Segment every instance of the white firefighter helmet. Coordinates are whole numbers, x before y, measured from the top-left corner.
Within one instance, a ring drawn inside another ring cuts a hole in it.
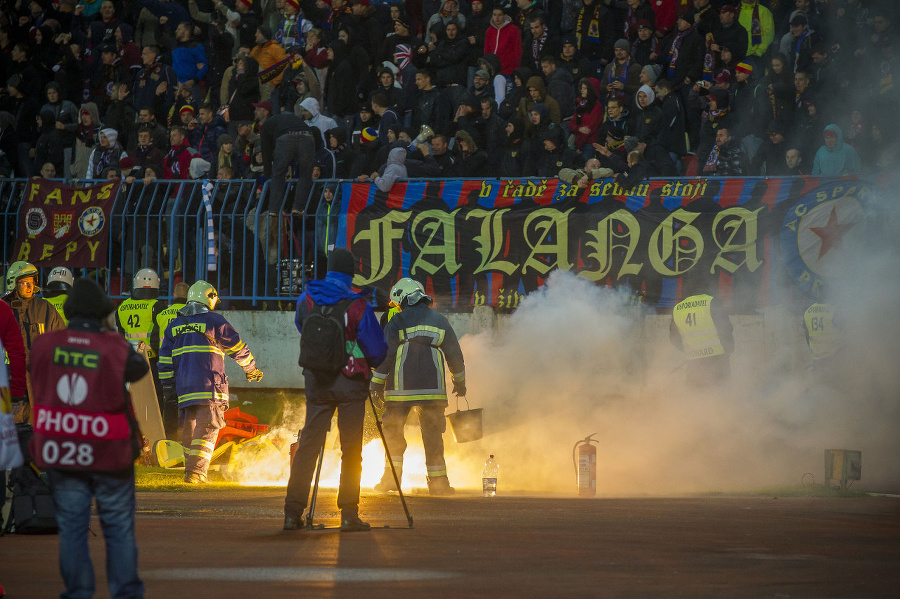
[[[426,294],[422,285],[413,279],[409,278],[401,278],[392,288],[390,294],[391,305],[402,306],[405,300],[407,306],[414,305],[424,298],[431,304],[432,298]]]
[[[160,284],[160,277],[153,269],[147,268],[143,268],[135,274],[133,281],[133,289],[152,289],[159,290]]]
[[[59,266],[52,269],[47,277],[46,288],[51,291],[67,291],[71,289],[74,284],[74,275],[72,271],[65,267]]]
[[[35,292],[39,292],[38,281],[39,274],[37,269],[33,264],[23,261],[17,261],[10,265],[9,269],[6,274],[5,283],[5,287],[7,294],[16,288],[17,281],[23,278],[31,276],[34,280]]]
[[[191,285],[188,291],[187,298],[187,302],[196,302],[207,306],[210,310],[214,310],[218,299],[217,293],[215,287],[211,284],[202,280],[200,280]]]

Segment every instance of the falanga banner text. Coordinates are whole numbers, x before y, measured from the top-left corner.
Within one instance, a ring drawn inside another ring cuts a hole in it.
[[[30,262],[40,267],[60,265],[89,268],[107,266],[107,248],[109,236],[110,213],[117,194],[118,181],[111,181],[87,187],[75,187],[44,179],[34,179],[29,182],[19,213],[17,243],[14,253],[15,259]]]
[[[388,289],[403,276],[421,281],[443,309],[464,309],[478,304],[514,309],[524,296],[541,286],[554,269],[567,270],[601,285],[628,287],[633,300],[668,308],[689,295],[708,292],[722,298],[728,305],[753,309],[801,295],[811,298],[820,297],[837,265],[840,249],[865,236],[867,200],[875,189],[865,181],[850,179],[782,178],[702,178],[645,181],[627,190],[611,179],[595,180],[585,189],[557,180],[459,180],[398,182],[386,194],[370,183],[343,182],[338,234],[339,244],[351,249],[361,264],[354,284]]]

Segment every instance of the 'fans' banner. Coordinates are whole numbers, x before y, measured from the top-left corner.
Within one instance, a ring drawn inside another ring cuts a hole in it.
[[[872,188],[865,182],[851,179],[767,178],[703,178],[647,181],[625,190],[612,180],[595,180],[585,189],[556,180],[458,180],[397,182],[387,194],[371,183],[342,183],[342,215],[338,239],[360,259],[361,271],[354,283],[388,289],[404,275],[422,282],[444,309],[488,305],[504,308],[516,307],[523,296],[539,287],[553,269],[569,270],[598,284],[627,287],[644,302],[667,308],[694,293],[711,293],[745,308],[761,307],[798,292],[815,297],[821,294],[841,245],[865,235],[865,205]]]
[[[29,183],[20,211],[15,260],[29,262],[39,267],[64,265],[71,268],[81,268],[106,267],[110,220],[109,215],[116,197],[119,181],[111,181],[87,187],[75,187],[44,179],[33,179]]]

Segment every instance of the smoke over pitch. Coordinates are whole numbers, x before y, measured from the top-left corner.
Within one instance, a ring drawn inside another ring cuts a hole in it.
[[[801,323],[804,306],[767,308],[765,330],[734,317],[736,349],[732,359],[732,381],[717,388],[699,390],[686,381],[682,357],[668,341],[668,320],[649,319],[644,323],[623,292],[597,287],[566,272],[555,272],[542,290],[529,296],[498,332],[465,336],[461,341],[466,360],[468,386],[473,407],[484,407],[485,439],[465,445],[447,444],[451,481],[458,486],[476,486],[483,460],[493,452],[501,462],[500,493],[505,489],[575,493],[572,448],[576,441],[596,431],[598,441],[598,495],[669,494],[711,491],[756,490],[799,485],[804,473],[809,472],[822,484],[825,448],[861,449],[864,473],[854,489],[900,491],[900,471],[894,459],[900,451],[900,378],[896,364],[900,341],[900,283],[896,245],[881,246],[884,239],[898,239],[897,235],[886,235],[871,244],[872,237],[858,236],[861,244],[843,251],[848,280],[837,279],[827,300],[836,305],[836,323],[844,329],[843,363],[823,369],[810,368]]]

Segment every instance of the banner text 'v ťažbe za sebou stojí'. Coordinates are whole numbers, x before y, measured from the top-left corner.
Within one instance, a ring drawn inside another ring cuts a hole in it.
[[[523,295],[537,289],[554,269],[569,270],[601,285],[626,286],[652,305],[671,306],[685,296],[706,292],[753,307],[768,305],[779,293],[801,292],[816,298],[828,277],[828,263],[847,235],[863,235],[866,199],[874,188],[867,182],[850,179],[772,178],[699,178],[646,181],[627,191],[611,180],[596,180],[585,190],[557,180],[455,180],[399,182],[386,194],[370,183],[345,182],[341,190],[342,216],[338,235],[339,245],[351,248],[362,267],[353,283],[387,289],[405,275],[422,282],[443,308],[490,305],[502,308],[515,308]]]

